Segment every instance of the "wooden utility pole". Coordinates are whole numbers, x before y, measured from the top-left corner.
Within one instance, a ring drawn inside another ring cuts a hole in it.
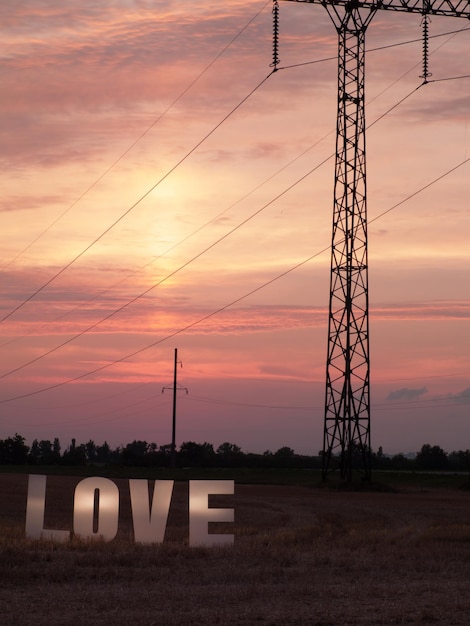
[[[178,364],[182,367],[181,361],[178,361],[177,352],[177,348],[175,348],[174,353],[174,372],[173,385],[164,387],[162,389],[162,394],[167,389],[171,389],[173,393],[172,427],[171,455],[171,467],[174,468],[176,464],[176,403],[177,391],[185,391],[188,395],[188,390],[186,387],[178,386],[177,381],[177,368]]]

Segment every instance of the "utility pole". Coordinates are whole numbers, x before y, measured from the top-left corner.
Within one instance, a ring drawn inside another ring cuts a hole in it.
[[[320,4],[326,9],[338,33],[338,97],[333,221],[330,285],[322,476],[325,481],[329,471],[339,466],[341,480],[351,481],[353,466],[359,459],[365,479],[371,480],[370,438],[369,311],[366,191],[365,113],[364,87],[365,79],[365,35],[367,27],[378,10],[421,14],[423,18],[423,80],[428,83],[428,20],[431,15],[470,18],[470,0],[284,0],[299,3]],[[275,46],[275,61],[277,57],[277,42]]]
[[[176,464],[176,403],[177,391],[185,391],[188,395],[188,390],[186,387],[178,386],[177,381],[177,369],[178,363],[182,368],[182,362],[178,360],[177,354],[177,350],[175,347],[174,354],[174,372],[173,385],[169,386],[162,387],[162,394],[166,390],[173,390],[173,400],[172,425],[171,458],[170,456],[171,467],[174,468]]]

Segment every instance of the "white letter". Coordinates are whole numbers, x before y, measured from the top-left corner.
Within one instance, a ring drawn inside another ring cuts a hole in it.
[[[208,546],[233,544],[234,536],[230,534],[208,534],[208,522],[234,522],[234,509],[209,508],[208,503],[208,498],[209,494],[234,494],[234,481],[228,480],[200,480],[198,481],[190,481],[189,494],[189,507],[190,519],[189,542],[189,546],[203,545]]]
[[[143,543],[159,543],[163,542],[170,505],[174,481],[166,480],[155,480],[151,506],[149,501],[148,480],[130,479],[129,481],[132,515],[133,520],[135,541]]]
[[[119,512],[119,490],[115,483],[108,479],[97,477],[91,477],[83,480],[76,486],[74,497],[74,533],[84,538],[97,539],[101,537],[106,541],[111,541],[117,535]],[[93,526],[95,507],[95,492],[98,492],[97,513],[98,525],[95,533]]]
[[[27,507],[26,510],[26,524],[25,531],[26,537],[34,539],[46,539],[63,542],[70,538],[70,531],[53,529],[47,530],[43,528],[44,522],[46,483],[47,476],[41,475],[29,475],[28,482]]]

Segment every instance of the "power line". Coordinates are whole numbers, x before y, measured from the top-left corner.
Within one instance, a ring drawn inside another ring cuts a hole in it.
[[[153,394],[129,403],[124,406],[120,405],[118,410],[126,410],[123,414],[116,415],[116,408],[106,410],[95,413],[86,419],[80,419],[80,424],[92,423],[99,419],[100,423],[118,421],[130,416],[129,409],[152,401],[152,411],[155,411],[155,401],[163,398],[162,393]],[[206,402],[210,404],[232,405],[256,408],[304,410],[322,410],[324,407],[316,406],[276,405],[244,403],[236,402],[218,398],[209,398],[205,396],[192,395],[190,399],[199,402]],[[423,403],[433,403],[450,400],[448,396],[436,397],[429,400],[422,400],[399,402],[374,404],[374,408],[389,410],[408,410],[410,404]],[[455,372],[451,373],[442,373],[435,375],[419,376],[420,380],[424,380],[461,375],[468,372]],[[321,384],[320,381],[288,380],[283,380],[282,383],[305,384]],[[440,405],[442,407],[454,407],[460,398],[470,398],[469,394],[462,394],[453,397],[457,400],[450,404]],[[384,381],[376,381],[381,383],[399,382],[416,378],[405,377],[392,379],[388,378]],[[74,408],[91,404],[96,404],[96,400],[90,400],[78,404],[74,403]],[[108,399],[118,397],[130,392],[126,389],[107,397]],[[133,394],[137,389],[153,384],[147,382],[132,387]],[[77,423],[76,418],[65,422],[61,418],[60,425]],[[158,403],[160,407],[170,405],[169,399]],[[49,422],[41,421],[41,425],[57,425],[57,421]],[[35,404],[35,410],[45,410],[50,411],[51,407],[39,407]],[[429,408],[429,404],[410,407],[420,409]],[[61,406],[55,406],[52,408],[69,408],[69,404]],[[102,418],[112,413],[114,418],[108,419]],[[31,425],[31,422],[23,422],[19,425]],[[273,379],[260,378],[271,383]],[[253,376],[246,379],[253,382]],[[235,376],[236,380],[240,380],[240,376]]]
[[[0,400],[0,404],[6,403],[40,394],[83,379],[130,359],[154,347],[199,325],[251,296],[298,269],[330,249],[326,247],[255,288],[239,297],[211,312],[160,339],[155,341],[120,358],[89,371],[69,379],[42,388],[37,390],[18,395],[13,397]],[[441,175],[437,177],[393,206],[374,217],[370,222],[376,221],[443,179],[470,161],[470,157],[465,159]],[[303,180],[308,174],[301,178]]]
[[[333,157],[335,153],[332,153],[300,178],[268,202],[211,244],[166,276],[155,283],[145,290],[105,316],[73,336],[44,353],[17,367],[1,375],[0,379],[4,378],[19,371],[53,353],[94,329],[146,295],[155,288],[159,286],[174,276],[227,238],[299,184]],[[410,92],[391,107],[370,124],[369,128],[374,125],[401,104],[423,85],[420,85]],[[270,180],[303,155],[316,145],[332,132],[331,131],[312,146],[291,161],[277,172],[255,188],[255,190]],[[215,219],[244,199],[248,194],[218,215]],[[164,254],[173,249],[180,244],[176,244],[168,249]],[[196,230],[194,234],[200,231],[205,225]],[[103,291],[98,296],[106,292],[107,290]],[[182,240],[187,240],[189,236]],[[59,319],[65,316],[63,314]]]
[[[136,207],[160,184],[197,149],[243,104],[258,90],[274,71],[274,70],[256,87],[220,122],[158,181],[144,194],[125,212],[83,250],[40,287],[2,318],[0,319],[0,323],[3,323],[35,297],[39,294],[96,244]],[[265,8],[269,2],[269,0],[263,6],[239,32],[205,68],[148,128],[100,177],[96,182],[91,185],[68,209],[43,232],[45,233],[67,212],[76,204],[127,154],[189,90],[247,28]],[[280,172],[306,153],[325,138],[322,138],[297,157],[291,161],[277,172],[214,218],[216,219],[274,177]],[[198,232],[214,220],[211,220],[184,239],[168,249],[165,253],[155,258],[160,258]],[[413,40],[406,42],[402,42],[372,49],[370,50],[379,50],[400,45],[413,42],[419,40]],[[450,34],[452,35],[470,29],[466,28],[433,36],[438,37]],[[395,108],[411,95],[413,91],[393,106]],[[391,84],[393,85],[411,71],[411,69]],[[1,345],[3,346],[8,345],[19,338],[15,338]],[[374,100],[386,91],[388,87],[370,101]],[[320,62],[330,60],[328,57],[314,62]],[[110,289],[99,292],[96,297],[98,297]],[[451,79],[440,79],[426,82],[438,82],[438,80],[453,80]],[[56,319],[61,319],[67,315],[67,312]],[[288,69],[295,66],[287,66],[279,69]],[[445,42],[434,51],[435,52],[448,42]],[[86,330],[82,334],[95,327],[95,325]],[[454,78],[467,78],[467,76],[462,76]],[[382,117],[390,113],[389,109]],[[86,303],[94,300],[96,298],[91,298]],[[36,238],[33,243],[39,239],[41,235]],[[382,118],[378,118],[374,123],[376,123]],[[124,278],[115,284],[120,284]],[[5,269],[11,262],[2,268]],[[23,252],[32,245],[31,243]],[[325,136],[328,136],[332,131]],[[76,307],[74,310],[81,307]],[[63,345],[70,342],[65,342]]]
[[[208,252],[241,228],[307,178],[335,155],[332,153],[313,168],[286,188],[265,204],[194,256],[164,277],[146,289],[145,290],[105,316],[56,346],[17,367],[10,370],[0,375],[0,379],[5,378],[39,361],[93,330],[103,323],[108,320],[148,294],[154,289],[164,283]],[[423,85],[419,85],[372,122],[368,128],[373,126],[417,91]],[[397,205],[387,211],[393,210]],[[370,223],[374,221],[370,219]]]
[[[89,332],[144,296],[196,260],[240,228],[298,184],[322,165],[334,155],[330,155],[329,157],[316,166],[305,175],[277,196],[224,235],[165,277],[147,289],[107,315],[55,347],[23,364],[1,375],[0,379],[15,373],[53,353]],[[423,86],[424,82],[395,104],[370,124],[369,128],[374,125],[389,113],[396,108],[416,91]],[[387,211],[390,211],[397,207],[393,207]]]
[[[462,399],[466,402],[461,406],[465,406],[470,398],[470,394],[463,393],[455,396],[439,396],[428,399],[414,400],[402,402],[385,402],[373,403],[374,410],[381,410],[397,412],[408,412],[412,410],[427,410],[431,407],[442,408],[455,408],[459,406]],[[213,398],[205,396],[192,395],[185,401],[193,401],[205,404],[212,404],[226,406],[233,406],[257,409],[281,410],[290,411],[321,411],[324,407],[320,405],[287,405],[241,402],[218,398]],[[146,403],[152,401],[151,411],[155,410],[155,401],[161,398],[161,393],[156,393],[128,404],[118,409],[124,409],[124,413],[116,414],[116,408],[96,413],[86,419],[80,419],[80,425],[96,422],[99,418],[100,423],[120,421],[131,416],[135,417],[135,411],[128,413],[130,409]],[[77,423],[76,418],[65,422],[61,418],[60,422],[55,421],[45,422],[41,421],[41,426],[73,425]],[[171,402],[167,400],[159,403],[159,408],[168,407]],[[32,426],[32,421],[18,423],[22,426]],[[113,417],[106,419],[111,413]],[[139,412],[144,413],[145,408]]]
[[[304,176],[297,180],[294,184],[290,186],[277,196],[239,224],[209,246],[164,278],[153,285],[142,293],[132,299],[100,320],[99,320],[90,326],[74,336],[43,354],[16,368],[0,376],[1,379],[16,372],[36,362],[54,352],[90,331],[105,321],[109,319],[121,311],[128,306],[144,296],[150,291],[170,278],[211,249],[244,225],[254,217],[290,190],[314,171],[317,169],[334,155],[331,155],[311,170]],[[422,86],[421,84],[418,87],[403,98],[370,124],[371,127],[395,108]],[[289,165],[300,157],[297,157],[291,161],[277,172],[255,188],[256,189],[270,180]],[[411,196],[415,195],[436,182],[462,165],[461,163],[438,179],[432,182]],[[393,210],[397,206],[410,198],[407,198],[393,207],[387,210],[386,212]],[[310,150],[314,146],[310,146],[307,150],[303,152],[301,156]],[[229,207],[230,208],[242,200],[239,200]],[[203,226],[195,231],[197,233],[205,226]],[[251,94],[249,94],[242,102],[246,101]],[[219,216],[228,210],[226,208]],[[370,221],[375,221],[379,216]],[[189,238],[187,236],[183,241]],[[263,80],[267,80],[268,76]],[[256,87],[251,93],[257,89]],[[433,82],[432,80],[427,82]],[[175,244],[175,246],[180,244]],[[310,257],[310,259],[314,257]]]
[[[167,397],[162,401],[158,401],[163,397],[161,392],[146,397],[128,404],[124,407],[119,407],[118,411],[125,409],[126,412],[116,415],[117,411],[116,407],[104,411],[98,412],[86,418],[79,418],[80,425],[95,423],[99,418],[100,424],[108,422],[119,421],[136,415],[134,410],[131,415],[128,411],[133,408],[152,400],[152,406],[151,410],[154,411],[156,407],[160,409],[166,408],[171,405],[171,400]],[[69,426],[77,424],[77,419],[65,420],[61,418],[59,424],[56,420],[45,422],[41,419],[41,426]],[[31,426],[34,422],[15,422],[15,425],[25,426]],[[113,414],[113,418],[105,419],[109,414]]]
[[[366,50],[366,53],[375,52],[411,44],[414,43],[422,43],[422,36],[418,39],[414,39],[376,47],[372,48]],[[337,60],[337,56],[327,57],[319,59],[283,66],[276,68],[279,70],[291,69],[304,66]],[[449,31],[442,33],[428,36],[429,39],[437,38],[449,35],[453,35],[470,30],[470,27],[466,27],[457,30]]]
[[[87,246],[44,283],[3,317],[0,321],[1,324],[8,319],[39,294],[83,256],[104,237],[133,210],[191,155],[257,91],[275,71],[273,70],[246,96],[208,133],[149,189],[118,218]],[[49,230],[70,210],[118,164],[132,149],[166,114],[192,87],[242,34],[260,14],[269,3],[268,0],[262,7],[202,71],[180,94],[165,110],[105,171],[88,189],[83,192],[79,198],[75,201],[21,252],[11,261],[0,270],[2,271],[18,258]],[[417,41],[417,39],[375,48],[370,50],[380,50]],[[470,29],[467,28],[432,36],[437,37],[455,34]],[[305,63],[305,64],[322,62],[331,60],[329,57],[319,60]],[[284,66],[276,69],[290,69],[298,65]]]
[[[374,403],[374,409],[401,411],[407,410],[411,407],[413,409],[428,408],[433,405],[439,404],[440,407],[456,406],[461,399],[470,401],[470,393],[456,396],[450,397],[435,397],[430,399],[401,402]],[[190,400],[211,404],[218,404],[230,406],[241,406],[249,408],[261,408],[281,410],[309,411],[314,410],[322,410],[325,408],[319,405],[315,406],[311,405],[283,405],[254,403],[240,402],[202,396],[196,396],[192,395],[189,399]],[[442,405],[441,402],[446,402],[450,400],[455,400],[451,403]]]
[[[262,12],[271,1],[268,0],[243,27],[202,70],[196,76],[164,110],[125,150],[121,155],[116,158],[94,182],[87,187],[76,200],[75,200],[22,250],[4,266],[0,268],[0,272],[4,271],[28,250],[49,231],[74,207],[95,187],[100,183],[103,178],[119,164],[132,150],[167,114],[191,89],[208,71],[223,55],[248,28]]]
[[[8,319],[39,294],[84,255],[130,213],[145,199],[185,161],[235,113],[268,79],[274,73],[272,71],[264,78],[227,114],[207,133],[174,165],[134,203],[109,226],[79,253],[73,258],[51,277],[41,286],[3,317],[0,320],[0,324]]]
[[[152,400],[152,410],[155,410],[155,400],[162,400],[162,394],[160,393],[153,393],[143,398],[142,397],[125,405],[120,404],[118,410],[120,411],[124,410],[127,412],[116,416],[116,408],[100,411],[93,414],[86,419],[80,419],[80,424],[95,422],[99,418],[100,423],[105,422],[116,421],[124,419],[130,415],[127,411]],[[468,372],[450,372],[433,375],[428,375],[416,377],[388,378],[385,380],[376,380],[376,382],[386,383],[420,379],[421,380],[427,380],[436,378],[451,377],[462,375],[467,375]],[[99,398],[100,402],[122,396],[131,392],[136,393],[139,389],[154,385],[154,383],[148,382],[133,385],[131,390],[127,389]],[[190,399],[202,402],[206,401],[213,404],[233,404],[232,402],[216,398],[208,398],[204,396],[192,395]],[[297,379],[281,380],[276,382],[284,384],[321,385],[320,381]],[[70,408],[70,404],[41,407],[35,404],[35,411],[49,411],[52,409],[66,409]],[[73,404],[74,409],[92,404],[96,404],[96,399]],[[248,380],[253,381],[253,377],[246,378],[238,376],[224,376],[224,379],[231,378],[238,380]],[[263,377],[255,376],[256,380],[261,380],[267,382],[272,382],[272,379]],[[158,403],[160,407],[168,406],[170,403],[169,399]],[[45,422],[41,421],[41,425],[56,425],[57,421],[51,422]],[[66,421],[67,426],[78,422],[75,419]],[[102,418],[110,414],[114,414],[114,418],[102,420]],[[258,405],[255,406],[265,406],[268,408],[276,408],[275,405]],[[318,409],[322,407],[308,406],[309,410]],[[305,407],[292,406],[286,408],[299,408],[303,410]],[[64,425],[64,420],[61,419],[60,425]],[[383,404],[373,405],[380,408]],[[247,406],[252,406],[247,403],[243,404]],[[29,421],[26,425],[32,425]],[[466,397],[465,393],[464,395],[458,397]],[[20,423],[21,426],[26,423]],[[454,402],[452,406],[456,406]],[[383,405],[385,407],[389,405]]]
[[[0,379],[17,372],[49,355],[94,329],[149,293],[154,289],[173,277],[237,231],[305,179],[328,160],[332,157],[330,156],[323,161],[272,199],[227,232],[180,266],[136,296],[102,318],[60,344],[26,363],[0,375]]]
[[[167,275],[130,300],[125,303],[102,318],[68,339],[44,353],[17,367],[1,375],[0,379],[4,378],[23,369],[28,366],[35,363],[65,346],[94,329],[140,299],[187,267],[241,228],[299,184],[334,156],[330,155],[316,166],[277,195],[222,236]]]
[[[43,326],[59,321],[64,318],[105,294],[134,275],[138,272],[147,267],[173,250],[197,234],[206,227],[213,223],[230,210],[236,206],[293,164],[318,145],[329,136],[334,133],[334,129],[332,129],[294,158],[280,168],[274,173],[253,188],[243,196],[219,213],[213,218],[182,239],[171,246],[165,251],[140,267],[135,270],[109,287],[100,291],[90,298],[72,309],[63,313]],[[396,84],[416,67],[418,63],[368,101],[369,104],[374,101]],[[13,338],[0,344],[0,348],[10,345],[34,332],[34,329],[27,334]],[[390,112],[415,92],[412,91],[379,118],[374,121],[373,124]],[[333,158],[332,153],[329,158]],[[85,330],[83,334],[89,331]],[[76,335],[76,338],[81,335]]]
[[[460,75],[462,76],[448,77],[444,77],[444,78],[428,80],[427,82],[430,83],[442,82],[447,81],[463,79],[467,79],[470,78],[470,75]]]
[[[315,147],[335,131],[332,130],[311,145],[263,181],[257,185],[229,206],[220,212],[215,216],[197,228],[192,232],[168,248],[163,252],[133,271],[110,286],[100,291],[84,302],[70,310],[66,311],[51,321],[44,324],[43,326],[49,325],[60,320],[76,311],[110,291],[120,284],[124,282],[137,273],[165,256],[179,246],[193,237],[205,228],[216,221],[225,214],[250,196],[285,170]],[[15,337],[1,344],[0,347],[4,347],[13,343],[35,332],[36,328],[29,333],[18,337]],[[159,282],[151,288],[158,286]],[[168,275],[164,280],[169,279]],[[126,306],[132,302],[127,302]]]
[[[370,220],[369,219],[369,223],[372,223],[376,221],[397,208],[409,200],[415,197],[419,194],[428,189],[432,186],[446,177],[470,161],[470,156],[454,166],[448,170],[443,174],[435,178],[431,181],[423,186],[418,190],[414,192],[388,209],[382,212]]]

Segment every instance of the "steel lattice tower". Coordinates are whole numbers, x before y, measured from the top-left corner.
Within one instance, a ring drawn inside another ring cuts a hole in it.
[[[353,467],[361,469],[366,479],[371,477],[370,450],[370,404],[368,278],[366,187],[365,114],[364,88],[365,76],[365,32],[377,9],[422,14],[426,21],[429,15],[470,18],[470,0],[285,0],[289,1],[324,5],[338,33],[338,97],[332,244],[331,260],[326,385],[322,474],[325,481],[329,471],[339,465],[341,479],[351,481]],[[427,75],[427,57],[425,57],[424,81]]]

